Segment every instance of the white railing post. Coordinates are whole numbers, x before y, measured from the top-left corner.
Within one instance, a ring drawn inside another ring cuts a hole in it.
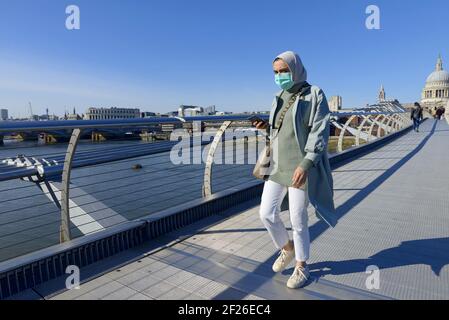
[[[61,198],[61,214],[60,237],[60,242],[62,243],[71,240],[70,219],[70,181],[72,166],[73,159],[80,137],[81,133],[81,129],[75,128],[77,129],[73,129],[72,133],[66,153],[62,175]]]
[[[203,197],[210,196],[212,193],[211,183],[212,177],[212,167],[214,159],[214,155],[217,147],[222,139],[223,134],[233,121],[225,121],[218,130],[215,136],[213,141],[210,146],[205,167],[202,192]]]

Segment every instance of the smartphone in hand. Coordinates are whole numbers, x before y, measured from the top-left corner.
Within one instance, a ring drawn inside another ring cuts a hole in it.
[[[254,125],[254,123],[259,122],[267,123],[266,122],[266,121],[260,118],[260,117],[256,115],[253,115],[247,119]]]

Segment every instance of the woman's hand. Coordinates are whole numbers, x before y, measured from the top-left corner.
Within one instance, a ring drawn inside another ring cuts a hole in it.
[[[266,129],[268,126],[268,122],[262,121],[256,121],[251,124],[256,127],[258,129]]]
[[[302,167],[298,166],[295,171],[292,178],[292,186],[295,188],[299,188],[305,184],[307,177],[307,172],[302,169]]]

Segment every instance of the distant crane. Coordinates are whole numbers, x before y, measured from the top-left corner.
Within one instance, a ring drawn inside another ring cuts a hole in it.
[[[28,107],[29,119],[30,121],[34,120],[32,108],[32,105],[30,101],[29,104],[29,109]]]

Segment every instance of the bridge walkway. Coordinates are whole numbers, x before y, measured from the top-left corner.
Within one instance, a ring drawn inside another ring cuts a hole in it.
[[[335,201],[340,219],[337,227],[332,229],[315,218],[309,207],[309,220],[312,243],[310,265],[312,280],[301,290],[289,290],[285,285],[294,265],[280,274],[274,274],[270,267],[278,255],[259,218],[257,201],[238,209],[238,214],[228,213],[226,219],[208,218],[189,227],[167,235],[134,253],[132,263],[123,258],[121,267],[111,267],[109,271],[82,284],[80,289],[51,294],[48,286],[26,293],[30,298],[43,297],[47,299],[449,299],[449,126],[444,120],[437,122],[431,119],[423,123],[419,134],[412,131],[382,147],[334,170]],[[373,265],[379,268],[379,288],[368,289],[366,268]],[[289,226],[288,212],[282,212],[285,225]]]

